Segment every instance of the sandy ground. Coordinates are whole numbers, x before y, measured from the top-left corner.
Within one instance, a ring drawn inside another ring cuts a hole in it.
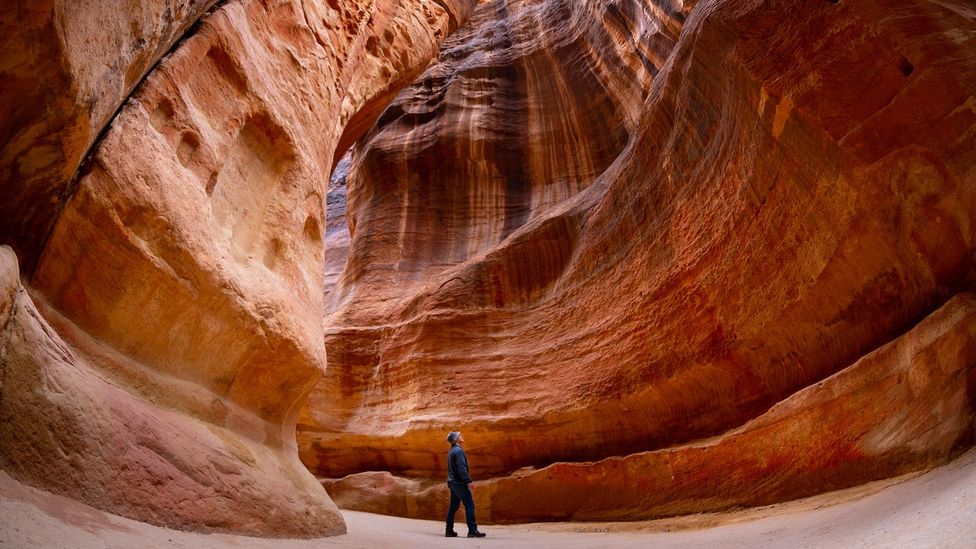
[[[903,547],[976,548],[976,450],[972,450],[949,465],[921,475],[911,475],[793,502],[732,513],[703,515],[636,523],[557,523],[483,527],[487,539],[443,538],[443,523],[344,511],[349,533],[340,537],[311,540],[264,539],[169,530],[105,513],[69,499],[22,485],[0,471],[0,547],[7,548],[217,548],[374,548],[379,547],[420,548],[435,547],[569,549],[591,547],[636,548],[746,547],[753,549],[768,547]]]

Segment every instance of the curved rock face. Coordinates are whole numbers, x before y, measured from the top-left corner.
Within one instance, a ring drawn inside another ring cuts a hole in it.
[[[325,478],[373,470],[441,479],[447,430],[462,429],[476,477],[505,475],[524,467],[686,447],[690,441],[724,435],[901,334],[960,291],[972,290],[976,207],[976,16],[962,2],[777,2],[773,8],[762,2],[569,2],[537,1],[484,2],[472,16],[472,27],[446,41],[439,61],[394,102],[356,152],[349,183],[350,254],[327,317],[329,367],[300,419],[299,440],[303,461]],[[819,473],[841,469],[823,488],[857,484],[877,474],[932,463],[899,454],[911,430],[895,425],[889,438],[878,435],[875,462],[844,454],[809,463],[803,477],[782,469],[783,481],[757,502],[805,495]],[[732,439],[722,452],[752,454],[757,461],[699,460],[701,490],[688,497],[713,498],[711,509],[742,503],[708,478],[731,475],[739,491],[762,486],[764,461],[783,458],[771,439]],[[952,433],[903,452],[942,459],[972,440],[972,396],[958,403]],[[782,420],[803,431],[803,451],[860,445],[856,436],[836,442],[797,411]],[[490,503],[502,518],[519,495],[537,484],[501,479]],[[579,485],[614,485],[607,465],[572,465]],[[559,517],[610,517],[614,502],[606,499],[560,512]],[[666,503],[635,506],[630,518],[683,511]],[[972,326],[963,324],[959,353],[971,353]],[[888,421],[884,401],[869,401],[875,419]],[[972,361],[962,360],[954,376],[971,379]],[[519,520],[548,518],[526,511]]]
[[[345,474],[373,462],[398,470],[440,470],[425,438],[415,458],[412,437],[400,438],[399,433],[425,415],[431,398],[444,399],[449,389],[466,383],[458,378],[436,387],[457,365],[488,363],[466,372],[485,386],[466,393],[476,401],[481,393],[503,389],[510,379],[494,375],[527,358],[517,348],[498,343],[500,324],[518,323],[518,311],[534,306],[559,278],[574,252],[580,229],[578,217],[550,213],[589,186],[625,148],[653,79],[675,41],[684,17],[681,3],[497,2],[481,3],[467,26],[446,41],[439,59],[389,107],[356,153],[348,183],[348,225],[353,237],[346,267],[330,300],[329,332],[330,371],[311,399],[309,422],[341,436],[310,434],[324,449],[320,464],[312,451],[305,460],[327,474]],[[504,392],[498,399],[519,408],[512,395],[531,408],[537,395]],[[457,403],[444,402],[454,422],[471,401],[462,395]],[[413,324],[424,336],[403,324],[433,311],[439,318]],[[522,375],[543,379],[549,366],[543,364],[538,371],[525,370]],[[465,264],[471,273],[449,274],[444,268]],[[442,328],[454,323],[469,333],[450,333]],[[389,447],[369,448],[390,435]],[[402,349],[393,353],[384,347],[387,342]],[[541,385],[546,398],[560,398]],[[434,362],[440,374],[427,377]],[[598,120],[601,131],[589,131]]]
[[[421,0],[344,2],[231,0],[222,4],[151,73],[110,126],[58,218],[30,279],[30,294],[20,288],[4,343],[0,411],[5,419],[0,464],[21,479],[134,518],[187,528],[209,528],[267,535],[306,536],[344,532],[342,518],[324,491],[298,462],[293,429],[299,408],[326,365],[322,331],[323,232],[326,185],[339,149],[367,129],[400,87],[412,81],[437,53],[440,42],[466,18],[474,2]],[[38,123],[47,128],[62,128],[87,111],[72,107]],[[33,228],[49,210],[28,211],[14,221]],[[50,190],[27,185],[12,188],[32,201]],[[37,179],[49,176],[44,165],[19,165]],[[112,79],[91,92],[111,102]],[[46,76],[40,69],[47,59],[34,59],[35,85]],[[113,67],[132,63],[124,50],[112,58]],[[83,67],[101,67],[97,60],[83,59]],[[139,26],[125,40],[140,41]],[[141,17],[155,18],[152,4]]]

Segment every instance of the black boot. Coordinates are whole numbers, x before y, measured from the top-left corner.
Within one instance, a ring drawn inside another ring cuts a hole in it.
[[[451,529],[446,529],[445,536],[446,537],[457,537],[458,535],[459,534]]]
[[[467,535],[468,538],[479,538],[486,537],[486,534],[479,531],[475,531],[473,532],[469,532]]]

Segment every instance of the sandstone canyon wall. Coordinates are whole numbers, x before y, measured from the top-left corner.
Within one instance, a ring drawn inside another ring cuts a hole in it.
[[[280,536],[332,535],[345,529],[338,510],[299,456],[343,507],[434,518],[444,513],[444,434],[464,430],[484,518],[495,521],[632,519],[770,503],[936,465],[973,443],[976,400],[976,9],[963,0],[698,0],[187,0],[74,2],[48,0],[0,6],[0,179],[0,327],[0,467],[25,482],[155,524]]]
[[[0,366],[1,467],[22,480],[130,517],[166,525],[270,535],[309,536],[344,532],[343,519],[323,489],[298,461],[294,432],[299,407],[325,367],[322,320],[324,198],[335,157],[372,123],[399,88],[411,82],[437,54],[441,40],[466,20],[475,0],[415,0],[371,2],[228,0],[200,19],[213,2],[16,3],[3,9],[3,73],[13,85],[4,89],[2,236],[20,254],[20,269],[10,248],[3,252],[4,326]],[[79,173],[82,156],[89,147],[93,152]]]
[[[486,515],[495,520],[640,518],[777,501],[934,465],[973,442],[976,357],[971,295],[975,288],[976,183],[976,9],[961,1],[619,1],[497,0],[479,4],[468,26],[445,41],[439,60],[397,98],[355,150],[348,182],[349,253],[344,270],[326,299],[328,368],[299,419],[300,455],[344,506],[416,516],[437,516],[443,474],[446,431],[463,430]]]

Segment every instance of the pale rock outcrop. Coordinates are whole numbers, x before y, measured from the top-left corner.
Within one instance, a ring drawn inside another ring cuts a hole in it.
[[[262,431],[274,427],[244,408],[234,405],[197,385],[147,369],[83,332],[19,284],[17,263],[10,247],[0,247],[3,335],[0,344],[0,422],[4,425],[0,455],[0,467],[14,476],[118,514],[176,528],[233,531],[267,535],[306,535],[344,532],[344,524],[337,508],[284,444],[261,441]]]

